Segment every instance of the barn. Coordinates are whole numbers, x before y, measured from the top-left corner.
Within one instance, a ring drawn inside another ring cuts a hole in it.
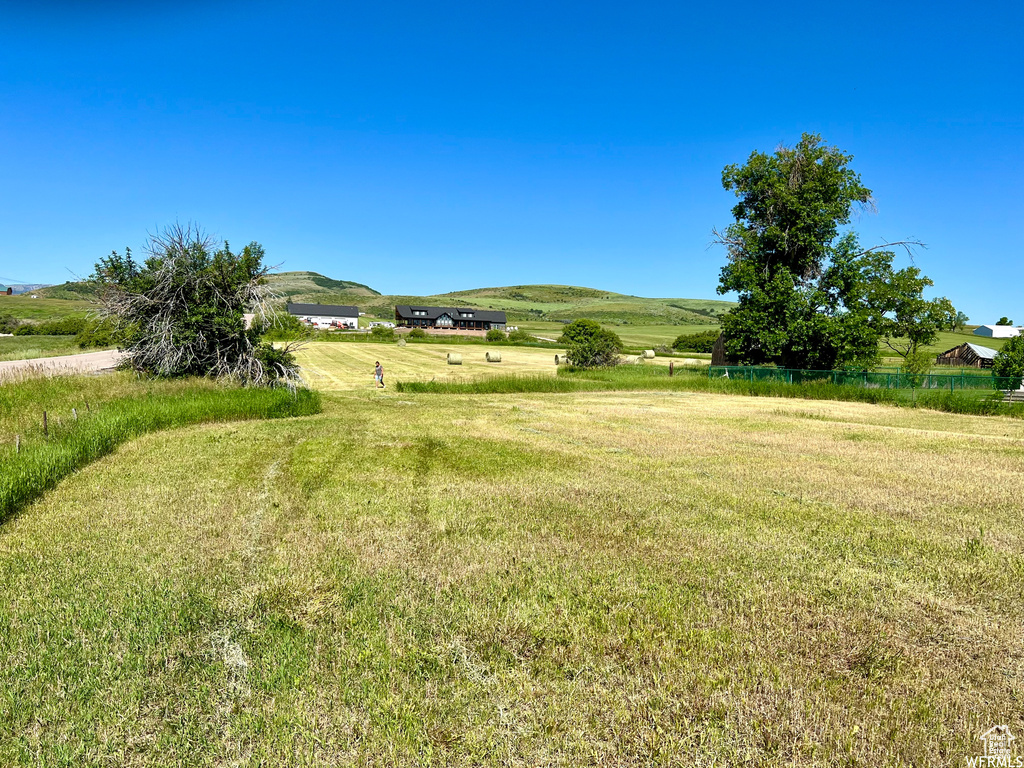
[[[354,329],[358,328],[358,308],[354,306],[290,303],[286,306],[288,313],[296,317],[303,322],[321,328],[345,328]]]
[[[1021,332],[1021,329],[1010,325],[983,325],[974,330],[974,335],[990,338],[1010,338],[1018,336]]]
[[[936,359],[936,365],[960,367],[992,368],[994,357],[998,354],[997,350],[982,346],[969,343],[964,343],[939,355]]]

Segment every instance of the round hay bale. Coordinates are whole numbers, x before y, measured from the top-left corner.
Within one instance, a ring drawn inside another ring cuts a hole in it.
[[[398,346],[403,347],[407,345],[407,343],[406,339],[399,339],[397,343]]]
[[[644,359],[655,359],[655,350],[644,350],[642,354]]]
[[[554,357],[555,363],[556,366],[561,365],[567,365],[567,360],[565,355],[557,355],[557,353]]]
[[[447,353],[447,365],[462,365],[462,355],[457,353]]]
[[[501,353],[494,351],[487,351],[485,355],[486,361],[488,362],[501,363]]]
[[[644,357],[637,355],[626,356],[625,361],[626,364],[643,364]]]

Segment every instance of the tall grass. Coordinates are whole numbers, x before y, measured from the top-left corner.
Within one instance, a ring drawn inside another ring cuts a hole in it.
[[[145,433],[199,423],[287,417],[312,414],[320,410],[320,394],[307,390],[300,390],[293,394],[285,389],[217,388],[198,386],[171,394],[150,394],[140,397],[125,397],[109,401],[97,409],[79,413],[77,419],[52,420],[48,426],[48,434],[43,435],[41,426],[26,434],[19,453],[9,441],[0,451],[0,522],[40,495],[77,469],[115,450],[120,444]]]
[[[706,368],[677,366],[673,377],[664,366],[623,366],[593,370],[561,369],[556,376],[498,376],[468,381],[396,382],[396,390],[409,393],[465,394],[558,393],[590,391],[684,391],[753,396],[860,402],[924,408],[954,413],[980,415],[999,415],[1024,418],[1024,404],[1005,404],[989,393],[919,393],[915,396],[909,391],[849,386],[819,381],[794,384],[771,380],[755,381],[708,377]]]

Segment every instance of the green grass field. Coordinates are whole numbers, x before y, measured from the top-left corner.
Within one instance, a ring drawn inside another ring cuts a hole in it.
[[[82,470],[0,527],[0,765],[698,765],[825,766],[953,765],[978,752],[977,734],[997,723],[1024,729],[1021,629],[1024,624],[1024,422],[859,404],[669,392],[440,396],[366,390],[329,393],[322,414],[293,420],[195,426],[143,436]],[[364,351],[373,345],[323,345],[310,351],[328,377],[344,383],[359,364],[320,353]],[[3,434],[24,409],[0,410]],[[75,384],[66,382],[53,396],[69,404]],[[112,389],[132,388],[130,377],[115,377]]]
[[[34,359],[44,357],[70,355],[97,351],[97,348],[83,349],[76,344],[73,336],[15,336],[11,337],[0,337],[0,361],[27,359]]]
[[[581,287],[541,285],[478,289],[431,296],[371,295],[364,289],[324,289],[314,284],[308,293],[291,293],[291,300],[356,305],[368,315],[384,319],[393,319],[395,304],[423,304],[449,306],[472,306],[483,309],[505,310],[511,324],[568,320],[587,317],[612,325],[631,324],[664,325],[717,325],[719,316],[732,306],[731,302],[697,299],[650,298],[631,296]]]
[[[41,297],[33,300],[29,295],[17,295],[15,296],[0,296],[0,315],[10,315],[18,319],[38,321],[54,319],[71,316],[84,316],[95,309],[96,305],[88,301]]]
[[[540,349],[526,347],[447,344],[411,344],[401,347],[393,343],[347,343],[313,342],[305,345],[296,355],[311,386],[325,390],[374,389],[373,371],[375,362],[379,360],[385,371],[385,384],[401,381],[462,380],[488,376],[509,375],[556,375],[555,357],[562,350]],[[485,359],[486,351],[501,352],[502,363],[488,363]],[[447,365],[448,352],[462,354],[462,365]],[[654,358],[645,364],[667,366],[670,358]],[[675,364],[683,364],[683,360],[677,359]]]

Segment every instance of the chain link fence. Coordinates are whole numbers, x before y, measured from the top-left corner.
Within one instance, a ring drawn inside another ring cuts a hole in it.
[[[812,383],[828,383],[839,385],[872,388],[937,390],[953,392],[960,391],[1007,391],[1018,390],[1021,386],[1021,379],[1014,377],[996,377],[990,373],[926,374],[911,374],[904,371],[849,371],[807,370],[754,366],[709,366],[709,377],[727,377],[731,379],[753,381],[775,381],[793,384]]]

